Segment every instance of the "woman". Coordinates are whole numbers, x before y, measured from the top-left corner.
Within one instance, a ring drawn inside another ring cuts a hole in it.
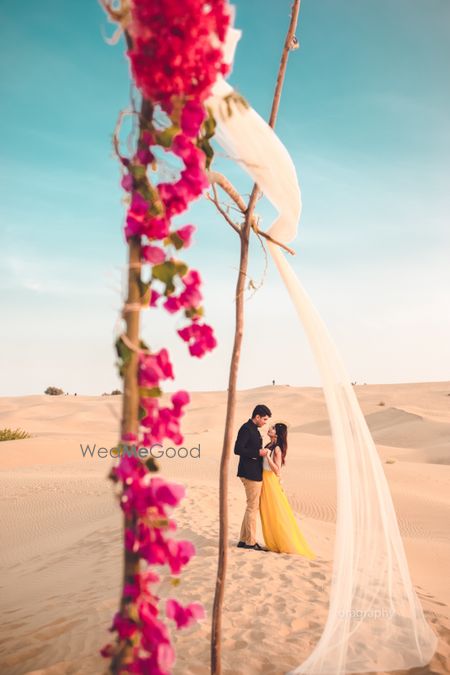
[[[260,500],[260,512],[263,534],[266,546],[271,551],[282,553],[295,553],[313,560],[316,556],[307,544],[300,530],[295,516],[280,482],[281,468],[285,463],[287,448],[287,426],[283,423],[277,423],[269,428],[268,434],[270,441],[265,447],[269,450],[263,459],[263,476]]]

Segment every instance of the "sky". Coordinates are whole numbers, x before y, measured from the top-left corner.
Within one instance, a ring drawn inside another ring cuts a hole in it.
[[[325,323],[346,366],[349,379],[362,384],[450,380],[449,248],[450,164],[450,88],[448,84],[450,5],[447,0],[302,0],[297,35],[301,47],[290,55],[276,131],[294,159],[302,192],[303,210],[292,265]],[[121,329],[120,312],[126,290],[123,192],[120,187],[120,170],[110,142],[119,112],[130,105],[130,76],[122,38],[115,46],[107,43],[114,30],[97,1],[41,0],[24,8],[20,3],[3,3],[0,51],[0,112],[3,130],[0,157],[0,287],[2,306],[0,329],[0,395],[40,394],[50,385],[71,393],[97,395],[121,386],[115,363],[114,341]],[[165,389],[226,390],[234,320],[233,296],[239,259],[238,236],[205,199],[197,201],[180,222],[196,224],[195,243],[184,256],[203,276],[206,318],[215,330],[220,345],[201,360],[191,358],[175,331],[183,322],[161,311],[146,310],[141,334],[152,349],[169,348],[177,379]],[[249,275],[259,290],[245,294],[245,332],[238,386],[243,389],[272,383],[320,387],[321,381],[310,346],[273,264],[267,263],[257,238],[251,241]],[[242,30],[230,82],[264,118],[269,114],[279,60],[290,13],[290,0],[238,0],[235,25]],[[252,187],[241,171],[223,158],[218,148],[216,163],[244,194]],[[263,229],[269,228],[274,212],[262,199],[258,206]]]

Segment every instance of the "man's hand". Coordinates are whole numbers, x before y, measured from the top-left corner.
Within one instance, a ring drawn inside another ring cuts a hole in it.
[[[268,451],[268,449],[266,448],[261,448],[259,451],[260,456],[264,456],[267,455]]]

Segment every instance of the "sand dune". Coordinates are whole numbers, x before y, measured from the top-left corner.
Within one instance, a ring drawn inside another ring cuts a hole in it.
[[[423,416],[393,407],[389,407],[366,415],[366,421],[374,439],[375,443],[396,448],[407,448],[412,452],[402,455],[403,459],[407,458],[411,460],[415,458],[434,463],[450,464],[450,423],[438,422],[428,419]],[[325,419],[293,427],[292,432],[300,432],[318,435],[329,436],[331,432],[329,420]],[[414,448],[410,448],[412,437],[414,441]],[[426,450],[427,452],[417,453],[418,450]]]
[[[0,460],[2,549],[0,555],[3,617],[0,653],[1,675],[44,674],[48,675],[95,674],[103,672],[104,664],[97,651],[109,638],[107,629],[118,602],[121,577],[121,516],[107,474],[112,460],[81,455],[80,445],[112,447],[116,444],[121,397],[41,396],[0,398],[0,427],[20,427],[33,435],[29,440],[2,442]],[[237,458],[233,455],[230,470],[230,543],[223,636],[224,675],[280,675],[304,660],[321,633],[326,616],[332,561],[336,512],[333,447],[321,388],[278,386],[239,391],[237,425],[246,420],[255,403],[267,402],[277,418],[291,422],[288,462],[281,478],[308,542],[317,554],[315,562],[292,556],[235,549],[245,502],[241,484],[235,475]],[[447,580],[450,563],[449,525],[450,521],[450,382],[355,386],[355,390],[375,440],[390,485],[412,577],[428,619],[441,639],[430,667],[409,671],[415,675],[450,673],[450,590]],[[185,570],[175,594],[183,601],[203,601],[208,620],[174,636],[178,657],[174,675],[206,675],[209,671],[210,618],[215,577],[218,530],[218,476],[226,392],[195,392],[184,426],[186,447],[201,446],[200,459],[161,458],[162,474],[187,486],[187,495],[175,513],[180,535],[194,541],[198,553]],[[159,593],[163,597],[170,591],[163,585]],[[264,540],[258,523],[259,542]]]

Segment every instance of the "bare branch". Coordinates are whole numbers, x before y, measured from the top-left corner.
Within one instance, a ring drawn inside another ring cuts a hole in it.
[[[206,198],[213,203],[216,207],[218,211],[222,216],[228,223],[240,236],[241,234],[241,230],[239,226],[234,222],[228,214],[222,207],[218,199],[217,190],[214,184],[212,184],[213,193],[213,197],[208,193],[206,194]]]
[[[296,255],[295,250],[280,242],[275,239],[265,232],[261,230],[256,226],[253,226],[254,220],[253,218],[252,224],[252,228],[256,234],[264,238],[274,244],[282,248],[292,255]]]
[[[269,126],[274,128],[278,113],[286,69],[289,52],[295,45],[295,32],[298,20],[301,0],[294,0],[291,12],[291,17],[289,27],[286,36],[281,58],[277,79],[269,122]],[[254,209],[260,193],[259,188],[255,182],[250,198],[246,214],[246,219],[244,229],[248,235],[252,222]]]
[[[248,208],[243,199],[229,180],[222,174],[218,172],[212,171],[207,173],[214,190],[214,183],[218,184],[235,203],[243,214],[245,214]],[[251,226],[255,233],[261,236],[282,248],[292,255],[295,255],[295,251],[289,247],[275,239],[260,229],[257,224],[257,218],[253,215]],[[231,222],[229,217],[219,206],[215,201],[216,200],[209,198],[214,203],[221,214],[227,221],[231,225],[236,229],[236,224]],[[241,232],[240,227],[238,232]]]
[[[291,12],[291,18],[282,53],[277,79],[270,117],[269,120],[269,125],[274,129],[278,113],[284,80],[289,52],[297,48],[298,42],[295,36],[295,32],[297,25],[300,8],[301,0],[294,0]]]
[[[215,183],[219,185],[235,203],[238,207],[242,214],[245,214],[247,207],[243,199],[237,190],[227,178],[222,174],[218,172],[214,171],[208,171],[208,177],[211,183]]]

